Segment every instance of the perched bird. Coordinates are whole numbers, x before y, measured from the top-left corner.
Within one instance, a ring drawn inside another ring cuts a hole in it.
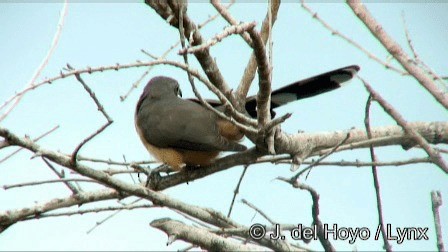
[[[243,136],[236,126],[225,120],[220,118],[213,112],[202,106],[196,99],[182,99],[178,82],[170,77],[158,76],[150,80],[146,86],[137,104],[135,112],[135,127],[142,142],[149,152],[158,160],[168,165],[174,170],[178,171],[187,165],[192,166],[203,166],[211,164],[221,151],[243,151],[247,148],[238,142]],[[343,82],[350,80],[359,70],[359,66],[353,65],[322,74],[290,84],[271,93],[271,110],[293,101],[313,96],[339,88]],[[256,96],[246,98],[245,108],[250,116],[256,117]],[[219,101],[207,100],[213,106],[220,106]],[[275,112],[271,111],[271,115],[275,117]]]

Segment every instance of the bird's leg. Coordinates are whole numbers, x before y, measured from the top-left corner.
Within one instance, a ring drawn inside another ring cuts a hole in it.
[[[193,171],[198,169],[204,166],[196,165],[186,165],[183,169],[183,170],[188,171]]]
[[[151,173],[158,172],[156,173],[164,172],[168,174],[174,170],[170,167],[170,166],[166,164],[163,164],[159,166],[152,170],[151,169]]]
[[[169,165],[165,164],[163,164],[151,170],[149,174],[148,175],[147,180],[145,186],[146,187],[150,186],[150,188],[155,188],[154,185],[158,185],[157,184],[161,177],[160,174],[162,172],[166,172],[164,173],[168,174],[173,171],[172,170],[172,169]]]

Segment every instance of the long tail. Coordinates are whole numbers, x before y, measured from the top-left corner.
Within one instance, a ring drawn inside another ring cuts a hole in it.
[[[360,69],[360,67],[356,65],[351,65],[312,77],[298,81],[273,91],[271,95],[271,115],[274,117],[275,113],[272,109],[274,109],[290,102],[310,97],[336,89],[342,86],[343,83],[352,79]],[[255,118],[257,117],[256,106],[256,97],[252,96],[247,99],[245,107],[248,113]]]
[[[341,68],[299,81],[293,83],[273,91],[271,95],[271,116],[274,117],[275,113],[273,109],[294,101],[318,95],[341,87],[343,83],[352,79],[360,69],[360,67],[356,65],[353,65]],[[245,107],[249,115],[254,118],[257,118],[256,105],[256,96],[249,96],[246,101]],[[207,99],[207,102],[214,107],[222,109],[220,101]],[[199,103],[199,100],[193,98],[189,100]]]

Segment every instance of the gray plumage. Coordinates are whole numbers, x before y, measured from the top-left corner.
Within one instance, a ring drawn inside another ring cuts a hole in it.
[[[142,130],[143,136],[148,143],[160,148],[171,148],[195,151],[241,151],[246,150],[246,146],[228,140],[220,135],[217,125],[217,115],[197,103],[187,100],[181,99],[178,95],[180,92],[179,85],[176,80],[166,77],[160,76],[154,78],[148,83],[143,92],[137,105],[135,117],[137,126]]]

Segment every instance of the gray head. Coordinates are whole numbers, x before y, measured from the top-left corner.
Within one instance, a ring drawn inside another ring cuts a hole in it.
[[[181,95],[180,90],[178,82],[174,79],[168,77],[162,76],[158,76],[153,78],[148,82],[148,83],[144,89],[142,96],[148,96],[152,98],[157,98],[171,96],[171,95],[176,96]]]
[[[147,98],[152,99],[156,99],[172,97],[182,96],[181,90],[180,90],[178,82],[174,79],[164,76],[157,76],[152,78],[145,87],[143,91],[137,104],[137,112],[143,101]]]

